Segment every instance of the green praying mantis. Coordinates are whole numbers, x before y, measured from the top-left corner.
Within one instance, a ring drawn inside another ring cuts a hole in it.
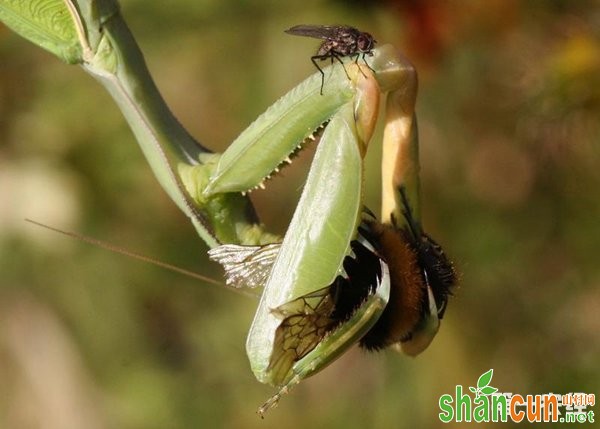
[[[35,0],[28,2],[0,1],[0,19],[13,30],[70,63],[80,65],[109,91],[125,116],[161,186],[188,217],[210,249],[210,257],[224,265],[227,285],[262,289],[259,304],[245,344],[252,371],[260,382],[274,385],[278,391],[258,409],[261,415],[278,402],[282,395],[304,379],[320,371],[357,343],[368,349],[394,348],[413,356],[426,349],[438,330],[456,274],[440,246],[424,232],[420,221],[418,141],[415,108],[417,79],[414,67],[389,44],[369,51],[368,64],[346,56],[336,56],[337,62],[310,76],[267,109],[222,154],[212,153],[197,143],[174,118],[155,87],[141,54],[114,1],[68,0]],[[302,194],[284,237],[269,233],[257,218],[247,194],[291,162],[292,156],[306,144],[318,145]],[[384,122],[381,220],[363,205],[364,157],[380,116]],[[380,115],[380,98],[385,96],[385,114]]]

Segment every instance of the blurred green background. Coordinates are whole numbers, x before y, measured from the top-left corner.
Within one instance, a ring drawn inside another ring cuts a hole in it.
[[[421,75],[418,108],[421,139],[423,218],[429,232],[446,248],[462,277],[434,344],[415,360],[388,351],[373,355],[356,349],[296,389],[261,421],[254,411],[274,390],[255,381],[245,357],[244,341],[257,302],[26,224],[25,217],[89,235],[220,279],[221,269],[206,260],[206,248],[185,218],[158,187],[119,111],[102,88],[79,68],[66,65],[0,26],[0,427],[5,428],[322,428],[440,428],[438,398],[458,385],[474,385],[479,375],[493,367],[492,385],[503,391],[525,394],[581,392],[600,393],[600,5],[591,1],[361,1],[187,0],[160,2],[121,0],[123,13],[138,41],[161,91],[182,123],[209,148],[219,151],[279,96],[315,70],[309,60],[319,41],[288,36],[282,30],[299,23],[348,24],[372,33],[382,43],[392,43],[408,55]],[[282,233],[299,195],[311,150],[307,150],[294,166],[253,197],[263,221]],[[379,207],[378,146],[373,145],[368,163],[368,206]]]

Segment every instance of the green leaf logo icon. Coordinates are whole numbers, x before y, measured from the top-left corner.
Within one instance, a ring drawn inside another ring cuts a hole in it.
[[[498,389],[489,385],[491,381],[493,374],[493,369],[491,369],[486,372],[480,376],[477,382],[477,388],[469,387],[469,390],[476,395],[475,399],[478,399],[480,395],[487,396],[495,393]]]
[[[484,387],[488,386],[492,378],[493,374],[493,369],[490,369],[490,370],[486,372],[480,376],[477,383],[478,389],[482,389]]]

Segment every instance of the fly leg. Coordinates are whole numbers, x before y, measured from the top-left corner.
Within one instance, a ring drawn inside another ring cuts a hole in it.
[[[330,57],[332,64],[335,58],[341,64],[343,68],[345,73],[349,80],[351,79],[345,68],[344,64],[340,57],[331,52],[326,54],[320,55],[315,55],[310,58],[312,62],[322,75],[322,79],[320,91],[320,94],[323,95],[324,77],[324,73],[322,69],[318,65],[317,61],[322,61]]]
[[[332,62],[333,64],[333,59],[335,59],[341,64],[348,79],[351,80],[351,79],[346,69],[344,64],[339,55],[335,54],[336,53],[332,52],[328,55],[332,57]]]
[[[358,68],[360,72],[365,78],[367,77],[362,70],[362,69],[359,64],[358,61],[360,57],[360,53],[357,53],[354,58],[354,62]],[[364,56],[365,54],[363,52],[363,62],[364,60]],[[370,66],[369,67],[372,70]],[[368,64],[366,65],[368,66]],[[365,62],[366,64],[366,61]]]
[[[372,52],[368,53],[363,52],[362,55],[362,59],[365,64],[371,71],[375,73],[375,71],[369,64],[366,60],[365,56],[367,55],[372,56],[373,54]],[[357,54],[356,62],[358,65],[358,58],[360,54]]]
[[[323,95],[324,77],[324,73],[320,66],[318,65],[317,61],[320,61],[329,57],[329,55],[316,55],[311,57],[311,61],[321,74],[322,78],[320,90],[320,95]]]

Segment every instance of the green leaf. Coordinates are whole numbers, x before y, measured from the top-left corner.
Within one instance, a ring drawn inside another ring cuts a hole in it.
[[[477,391],[474,387],[469,387],[469,390],[474,393],[478,392]]]
[[[479,389],[481,389],[489,384],[492,378],[493,374],[493,369],[490,369],[490,370],[481,375],[478,380],[477,385]]]
[[[483,395],[489,395],[494,393],[499,389],[490,386],[486,386],[481,389],[481,391]]]

